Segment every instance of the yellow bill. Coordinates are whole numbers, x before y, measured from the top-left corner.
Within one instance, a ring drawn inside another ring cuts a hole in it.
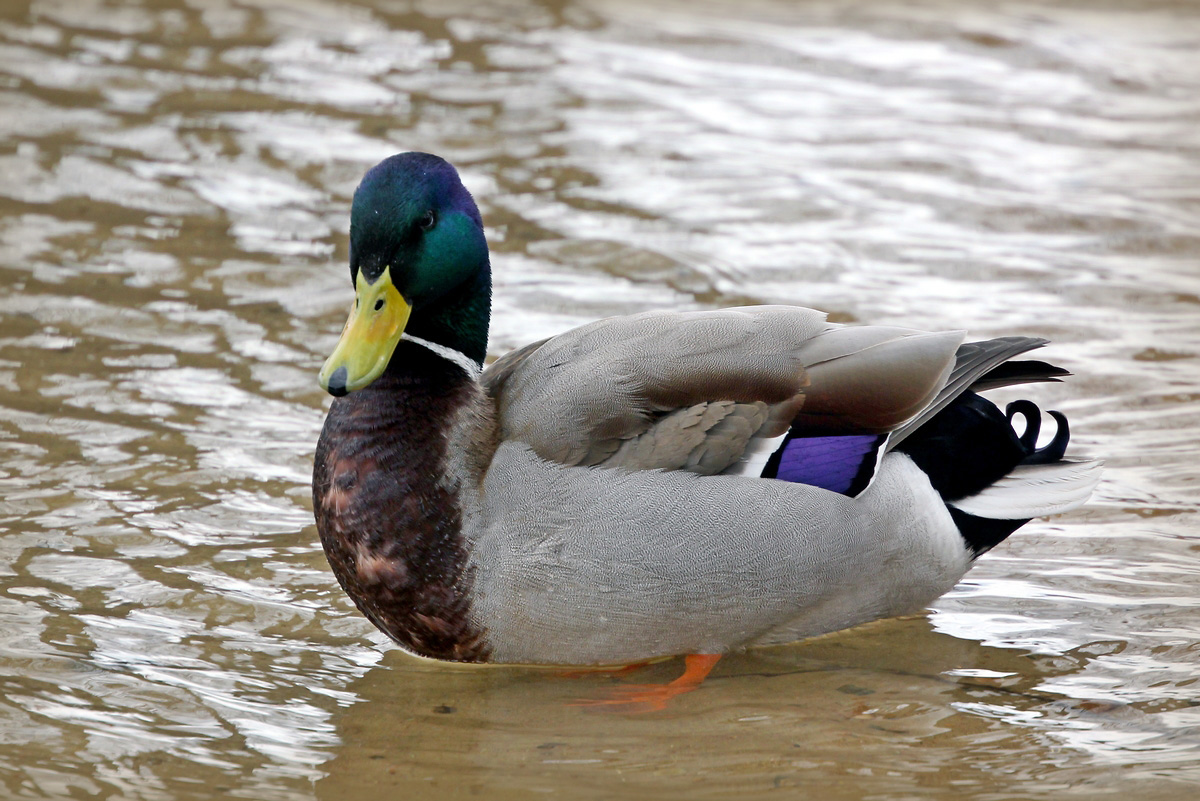
[[[325,390],[338,397],[367,386],[384,372],[399,341],[409,318],[411,307],[393,285],[389,265],[373,283],[369,283],[360,269],[356,282],[356,299],[339,341],[330,357],[326,360],[319,374],[319,382]]]

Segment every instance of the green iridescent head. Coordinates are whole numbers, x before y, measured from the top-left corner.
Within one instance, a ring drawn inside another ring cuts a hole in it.
[[[457,350],[481,365],[485,356],[490,315],[491,272],[480,213],[453,166],[435,155],[412,152],[391,156],[367,172],[355,193],[351,210],[350,241],[350,272],[356,292],[355,303],[339,343],[321,370],[320,382],[331,394],[342,395],[369,385],[385,371],[403,332]]]

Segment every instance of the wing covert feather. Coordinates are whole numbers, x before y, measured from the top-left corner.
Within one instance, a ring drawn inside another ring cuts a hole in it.
[[[657,419],[674,411],[717,400],[771,405],[792,400],[808,381],[798,354],[800,345],[829,327],[823,313],[810,309],[768,306],[693,312],[653,312],[602,320],[569,331],[499,361],[485,372],[482,380],[496,401],[502,438],[528,442],[541,457],[569,464],[602,463],[627,441],[647,431]]]

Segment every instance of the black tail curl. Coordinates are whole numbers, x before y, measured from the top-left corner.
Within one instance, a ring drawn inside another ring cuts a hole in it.
[[[1050,443],[1040,449],[1035,447],[1041,428],[1041,410],[1030,400],[1019,400],[1011,403],[1006,407],[1006,416],[1011,426],[1014,416],[1020,414],[1025,422],[1025,429],[1019,439],[1027,454],[1020,464],[1050,464],[1063,459],[1070,437],[1070,432],[1067,418],[1061,412],[1052,410],[1046,413],[1056,421],[1057,428],[1054,436]]]

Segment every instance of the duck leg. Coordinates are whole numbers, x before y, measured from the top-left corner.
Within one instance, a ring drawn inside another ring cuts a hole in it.
[[[649,684],[631,685],[615,688],[608,699],[583,699],[571,705],[576,706],[598,707],[603,706],[609,707],[622,706],[637,708],[629,710],[638,712],[659,711],[665,709],[670,699],[697,689],[721,658],[721,654],[687,654],[685,658],[685,671],[680,677],[666,684]]]

